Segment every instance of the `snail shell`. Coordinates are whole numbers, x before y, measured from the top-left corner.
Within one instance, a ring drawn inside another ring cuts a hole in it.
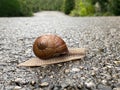
[[[64,40],[59,37],[60,36],[49,34],[51,35],[43,35],[37,38],[34,43],[33,46],[33,51],[36,56],[43,59],[47,59],[52,57],[59,56],[64,54],[68,54],[68,49],[65,42],[64,41]]]

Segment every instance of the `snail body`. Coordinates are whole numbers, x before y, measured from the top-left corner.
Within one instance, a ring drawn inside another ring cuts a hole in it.
[[[62,55],[67,54],[69,53],[67,52],[69,52],[66,44],[63,39],[62,40],[59,36],[50,34],[51,35],[43,35],[37,38],[34,43],[33,46],[33,51],[36,56],[42,59],[46,59]]]

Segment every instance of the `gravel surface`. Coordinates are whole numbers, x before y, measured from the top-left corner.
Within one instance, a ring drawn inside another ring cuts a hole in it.
[[[120,90],[120,17],[73,17],[67,16],[62,13],[58,12],[41,12],[36,14],[32,17],[26,17],[0,18],[0,90]],[[68,47],[84,47],[88,49],[87,53],[85,58],[81,60],[62,63],[52,65],[37,67],[17,67],[18,64],[32,57],[35,57],[32,50],[32,45],[36,37],[47,33],[57,34],[62,37],[67,43]]]

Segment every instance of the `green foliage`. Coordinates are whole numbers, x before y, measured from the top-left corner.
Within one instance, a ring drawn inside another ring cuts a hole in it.
[[[19,10],[20,6],[20,5],[18,1],[16,0],[10,0],[12,1],[8,0],[0,0],[0,16],[12,16],[16,15],[16,16],[20,14],[20,8]]]
[[[105,15],[105,16],[116,15],[120,15],[120,0],[91,0],[91,1],[94,6],[97,2],[99,5],[100,10],[98,11],[96,10],[95,14],[100,16]]]
[[[95,9],[96,9],[96,12],[95,13],[104,13],[107,12],[108,0],[91,0],[91,3],[96,6]],[[97,10],[97,8],[99,8],[99,10]],[[96,5],[97,5],[97,6]]]
[[[32,8],[33,12],[38,12],[40,10],[40,6],[41,0],[31,0],[33,1],[32,4]],[[38,2],[39,2],[39,3],[38,4]]]
[[[20,6],[21,17],[22,16],[32,16],[32,12],[33,14],[32,9],[32,1],[30,0],[19,0]]]
[[[34,12],[37,12],[43,10],[58,10],[60,11],[62,6],[63,0],[0,0],[0,16],[32,16],[33,11]]]
[[[11,16],[31,16],[32,14],[32,8],[30,5],[29,7],[30,3],[28,6],[27,1],[29,0],[0,0],[0,16],[8,16],[6,17]]]
[[[109,2],[108,11],[114,14],[114,15],[118,15],[116,16],[120,15],[120,0],[109,0]]]
[[[65,14],[68,14],[74,9],[75,5],[75,0],[64,0],[63,4],[62,9]]]
[[[33,11],[35,12],[43,10],[59,10],[60,11],[63,1],[64,0],[33,0]]]
[[[110,12],[106,12],[101,15],[102,16],[113,16],[114,14]]]
[[[95,10],[94,11],[94,6],[89,2],[91,1],[85,0],[87,1],[83,0],[85,1],[81,0],[76,0],[76,2],[75,6],[76,4],[75,8],[71,13],[72,16],[92,16],[93,15]]]

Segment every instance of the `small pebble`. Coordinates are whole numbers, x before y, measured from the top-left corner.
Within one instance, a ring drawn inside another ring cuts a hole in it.
[[[114,61],[114,62],[118,67],[120,65],[120,61]]]
[[[116,87],[118,88],[113,88],[113,90],[120,90],[120,87]]]
[[[36,82],[35,81],[31,81],[31,85],[35,85]]]
[[[56,85],[53,90],[61,90],[62,87],[60,85]]]
[[[52,76],[51,74],[50,78],[54,78],[53,74]]]
[[[69,73],[70,71],[70,69],[66,69],[65,72],[65,73]]]
[[[15,81],[17,83],[22,84],[26,84],[28,82],[23,79],[21,78],[16,78]]]
[[[37,89],[32,89],[35,90],[45,90],[41,88],[35,88]]]
[[[60,67],[63,65],[60,64],[56,64]]]
[[[91,74],[93,76],[97,75],[96,74],[95,71],[92,71]]]
[[[81,69],[84,69],[84,67],[82,66],[78,67]]]
[[[106,79],[109,80],[112,78],[110,74],[106,74]]]
[[[102,82],[101,80],[102,84],[106,85],[107,84],[107,80],[102,80]]]
[[[109,86],[103,85],[104,84],[99,84],[98,86],[98,90],[111,90],[113,89]]]
[[[48,82],[44,82],[39,85],[43,87],[50,85],[49,84]]]
[[[98,71],[98,68],[94,67],[91,68],[95,71]]]
[[[79,72],[81,70],[78,68],[72,68],[72,72]]]
[[[15,86],[14,90],[20,90],[22,88],[19,86]]]
[[[113,78],[118,79],[120,75],[120,74],[116,74],[112,75]]]
[[[63,83],[61,84],[62,88],[65,88],[69,86],[69,84]]]
[[[94,89],[96,85],[94,85],[96,84],[92,81],[88,82],[85,82],[86,87],[91,88],[93,89],[93,87]]]
[[[31,49],[28,49],[24,52],[27,54],[31,52]]]
[[[15,82],[21,82],[23,80],[21,78],[17,78],[16,77]]]

